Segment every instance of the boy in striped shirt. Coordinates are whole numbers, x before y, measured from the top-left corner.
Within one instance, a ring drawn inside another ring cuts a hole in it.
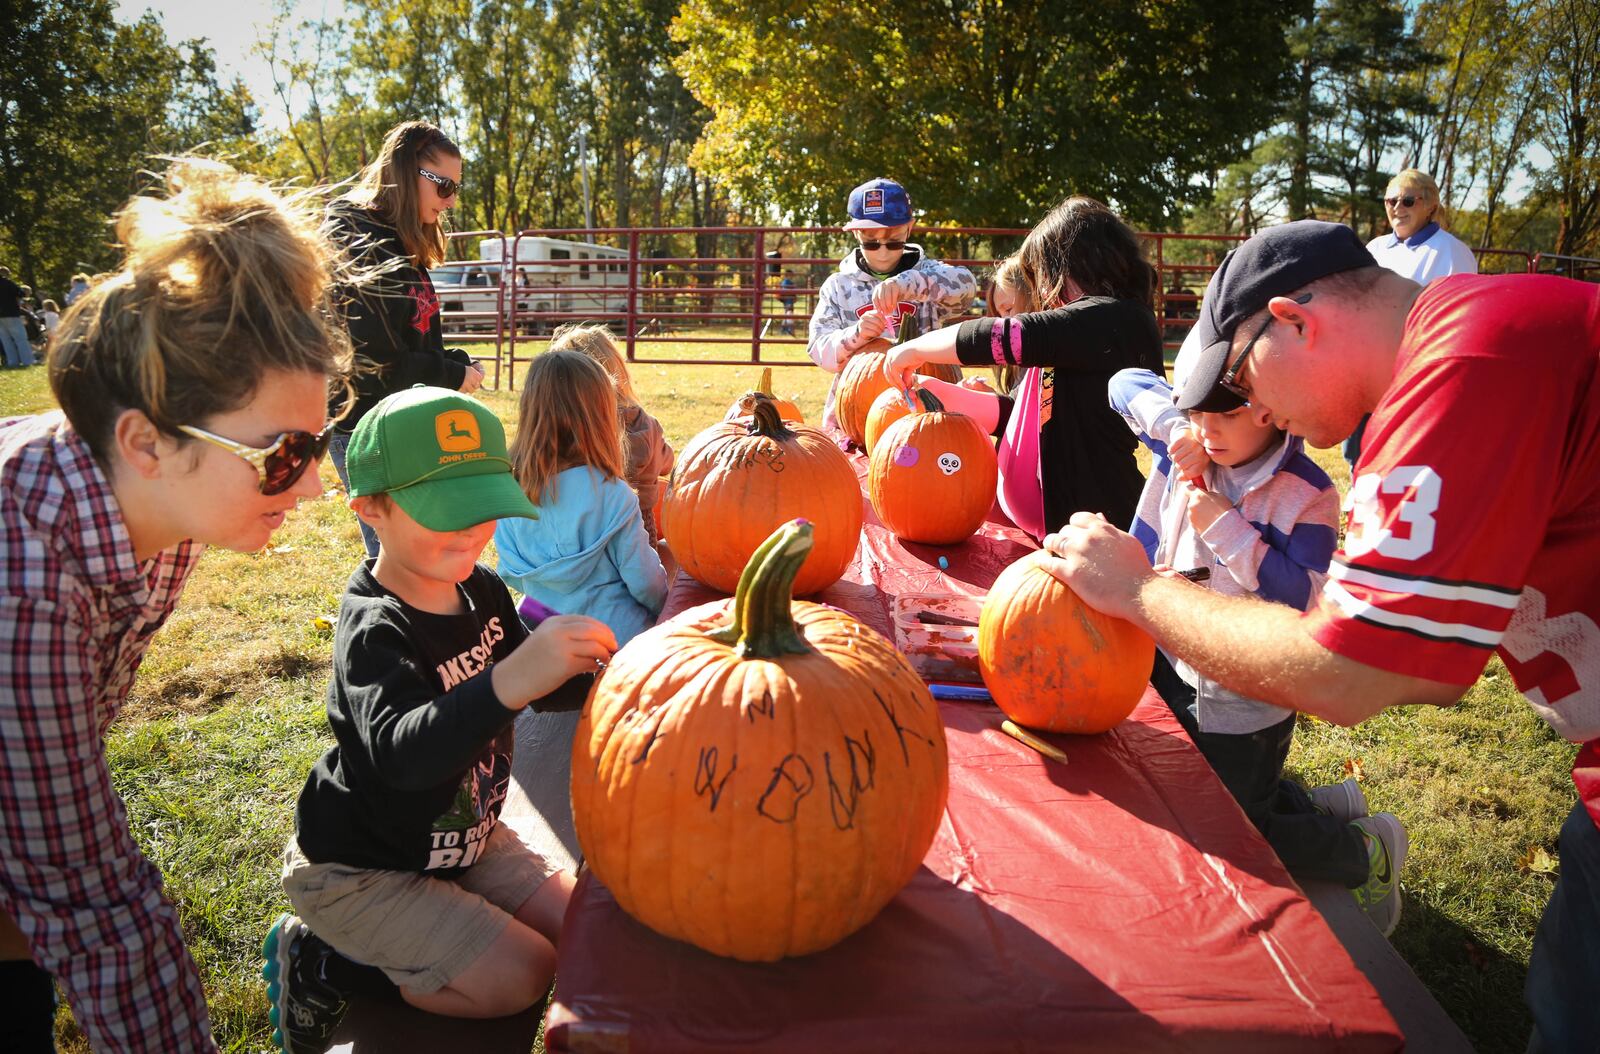
[[[1337,542],[1338,494],[1328,475],[1303,452],[1303,441],[1273,426],[1265,412],[1229,395],[1189,413],[1176,409],[1172,387],[1150,370],[1128,369],[1112,376],[1109,400],[1152,453],[1153,463],[1131,531],[1157,569],[1174,568],[1227,596],[1253,595],[1304,611],[1323,584]],[[1364,797],[1354,780],[1309,792],[1282,775],[1295,727],[1295,712],[1230,691],[1159,649],[1151,681],[1244,811],[1296,878],[1336,882],[1349,888],[1387,936],[1400,917],[1397,875],[1407,848],[1404,829],[1390,813],[1367,817]],[[1194,351],[1186,343],[1175,372],[1180,384]]]

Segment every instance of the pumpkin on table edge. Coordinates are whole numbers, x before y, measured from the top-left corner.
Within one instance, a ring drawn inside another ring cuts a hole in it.
[[[791,600],[790,585],[812,542],[812,526],[799,519],[780,528],[754,554],[733,598],[695,607],[633,639],[612,658],[584,707],[573,743],[571,791],[575,826],[588,865],[628,913],[654,930],[720,955],[761,962],[823,950],[867,924],[916,873],[938,829],[948,792],[946,744],[939,711],[922,680],[888,640],[836,607]]]
[[[763,367],[757,385],[753,390],[770,398],[776,407],[781,419],[786,422],[804,423],[804,418],[802,413],[793,401],[777,397],[772,391],[772,367]],[[740,396],[730,407],[724,419],[730,421],[749,414],[749,410],[745,408],[745,396]]]
[[[1082,602],[1072,590],[1044,569],[1054,555],[1042,549],[1015,561],[995,580],[980,612],[978,635],[980,672],[999,709],[1020,725],[1047,731],[1089,734],[1107,731],[1131,715],[1149,681],[1155,650],[1154,640],[1131,622],[1104,614]]]
[[[879,438],[869,460],[869,496],[881,523],[902,540],[932,544],[953,544],[966,540],[981,526],[994,503],[998,479],[997,455],[990,440],[969,416],[944,410],[942,402],[931,391],[919,388],[914,393],[923,408],[892,423]]]
[[[791,427],[781,420],[772,398],[752,391],[741,399],[747,406],[744,417],[716,424],[692,438],[677,458],[657,524],[679,566],[694,579],[714,589],[732,593],[749,558],[775,528],[801,515],[816,525],[814,547],[794,586],[799,595],[814,593],[836,582],[855,556],[864,515],[859,481],[847,457],[826,434],[802,424]]]

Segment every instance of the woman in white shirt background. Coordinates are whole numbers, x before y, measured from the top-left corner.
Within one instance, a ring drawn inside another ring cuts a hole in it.
[[[1457,273],[1477,274],[1477,261],[1469,247],[1442,228],[1445,217],[1436,182],[1429,174],[1416,169],[1405,169],[1394,176],[1388,184],[1383,201],[1391,232],[1371,240],[1366,245],[1379,265],[1425,286],[1438,278]],[[1364,419],[1344,444],[1343,452],[1353,471],[1366,423]]]

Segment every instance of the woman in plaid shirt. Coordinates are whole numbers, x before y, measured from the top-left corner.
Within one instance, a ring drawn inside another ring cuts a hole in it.
[[[4,1025],[11,1051],[52,1050],[53,978],[62,985],[95,1051],[214,1051],[201,984],[157,871],[136,846],[108,770],[102,737],[125,701],[148,642],[174,609],[186,578],[206,544],[247,552],[260,548],[301,498],[319,494],[316,466],[325,449],[329,383],[348,371],[349,346],[329,310],[332,253],[314,216],[226,166],[191,160],[173,166],[166,197],[135,197],[118,217],[124,268],[77,300],[60,324],[48,366],[60,412],[0,421],[0,961],[0,986],[14,1009]]]

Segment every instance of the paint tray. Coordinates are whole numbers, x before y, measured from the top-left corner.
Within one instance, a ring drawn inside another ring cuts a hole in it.
[[[978,663],[978,620],[984,598],[948,593],[913,593],[896,596],[892,611],[896,646],[925,681],[982,684]]]

